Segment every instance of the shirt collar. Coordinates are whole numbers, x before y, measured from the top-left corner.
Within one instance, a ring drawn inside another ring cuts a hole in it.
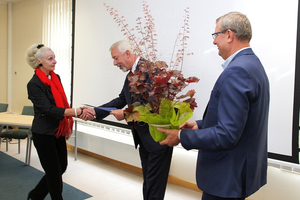
[[[133,74],[136,69],[138,63],[140,59],[140,56],[138,56],[134,64],[133,65],[132,69],[130,70],[133,72]]]
[[[237,51],[228,58],[227,58],[223,64],[222,63],[223,70],[225,70],[234,57],[241,51],[247,49],[251,47],[246,47],[244,48],[243,48]]]

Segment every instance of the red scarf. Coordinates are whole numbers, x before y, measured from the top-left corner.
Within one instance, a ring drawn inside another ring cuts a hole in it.
[[[36,68],[35,72],[36,74],[39,78],[46,86],[50,86],[51,91],[55,101],[57,107],[66,108],[70,108],[69,104],[66,97],[64,90],[60,81],[56,74],[52,71],[50,71],[51,79],[51,80],[47,77],[45,73],[43,72],[38,68]],[[72,116],[63,116],[65,117],[61,120],[57,129],[56,138],[60,137],[61,136],[65,136],[68,140],[71,135],[73,126],[73,120]]]

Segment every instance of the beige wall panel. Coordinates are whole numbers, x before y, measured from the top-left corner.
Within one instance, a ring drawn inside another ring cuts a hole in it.
[[[7,15],[8,15],[7,11],[8,7],[7,4],[1,3],[0,4],[0,103],[6,103],[8,102],[7,95],[7,56],[8,58],[7,51],[8,44],[7,25],[8,18]]]
[[[34,71],[27,63],[25,59],[25,53],[29,46],[35,43],[41,43],[42,39],[42,20],[43,0],[25,0],[13,4],[12,21],[13,26],[12,27],[12,88],[12,111],[17,113],[21,112],[24,105],[33,105],[29,99],[28,101],[27,90],[27,84],[30,79],[34,73]]]

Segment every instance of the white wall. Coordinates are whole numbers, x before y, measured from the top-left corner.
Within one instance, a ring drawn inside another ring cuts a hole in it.
[[[130,130],[111,126],[94,122],[84,122],[80,121],[77,126],[77,147],[93,153],[94,153],[137,167],[141,168],[140,160],[138,151],[139,150],[135,149],[133,140]],[[196,183],[195,176],[197,155],[197,151],[187,151],[179,146],[174,148],[171,166],[169,174],[177,177],[181,179]],[[69,138],[68,144],[74,146],[75,144],[74,138]]]
[[[201,119],[215,81],[222,71],[221,65],[224,61],[218,54],[218,48],[214,46],[211,35],[214,31],[216,18],[231,11],[238,11],[246,14],[252,24],[253,36],[251,43],[252,48],[263,64],[270,81],[270,103],[268,152],[291,157],[294,94],[295,61],[297,26],[298,0],[283,1],[263,0],[233,0],[229,2],[222,0],[199,1],[191,0],[180,1],[168,0],[150,0],[148,4],[155,24],[157,36],[157,47],[159,59],[169,63],[177,35],[183,24],[184,9],[189,7],[190,17],[188,22],[190,30],[186,52],[193,52],[194,56],[184,56],[183,74],[187,77],[196,76],[200,79],[199,83],[189,85],[188,89],[196,89],[195,99],[199,107],[195,109],[193,119]],[[75,23],[75,48],[73,106],[80,106],[85,103],[98,106],[118,96],[122,88],[126,74],[121,72],[118,68],[114,67],[109,51],[110,45],[119,40],[126,39],[121,30],[103,4],[103,2],[117,10],[120,17],[124,16],[129,29],[135,28],[137,17],[143,17],[143,8],[142,1],[128,0],[124,3],[118,0],[90,0],[88,5],[84,0],[76,0]],[[276,30],[277,30],[278,25],[282,25],[286,36],[282,40]],[[141,36],[137,31],[133,32],[137,36]]]
[[[132,136],[130,134],[130,130],[93,122],[79,120],[78,126],[78,135],[77,139],[78,147],[85,150],[140,168],[140,161],[138,151],[134,147]],[[267,184],[254,194],[246,199],[253,200],[300,200],[300,166],[295,164],[269,159],[268,176]],[[187,151],[180,147],[175,147],[174,149],[171,167],[170,171],[170,175],[177,177],[184,180],[196,183],[195,178],[197,151]],[[74,145],[74,138],[70,138],[68,142],[70,145]]]

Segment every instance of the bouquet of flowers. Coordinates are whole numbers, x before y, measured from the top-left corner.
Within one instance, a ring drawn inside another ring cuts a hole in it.
[[[145,59],[140,59],[140,68],[128,76],[131,94],[137,99],[140,95],[144,101],[138,102],[128,106],[125,110],[126,118],[127,122],[133,121],[144,122],[148,124],[150,133],[154,140],[158,142],[164,140],[167,136],[163,133],[158,131],[157,127],[176,129],[193,115],[193,111],[197,104],[194,97],[195,90],[191,90],[182,96],[178,94],[190,83],[195,83],[200,80],[196,77],[191,77],[185,78],[182,73],[182,63],[185,52],[187,36],[189,32],[188,22],[189,16],[188,7],[185,12],[183,31],[178,33],[169,67],[166,62],[158,60],[156,54],[156,36],[154,20],[150,12],[149,7],[144,0],[143,7],[145,25],[142,25],[142,18],[137,18],[137,25],[135,29],[129,29],[125,21],[124,17],[119,17],[116,10],[104,4],[118,25],[121,26],[121,30],[127,38],[129,42],[135,49],[138,55]],[[136,30],[142,36],[139,38],[132,33]],[[177,69],[181,62],[181,70]],[[177,48],[177,53],[174,52]],[[175,59],[173,62],[173,55]],[[186,55],[192,55],[190,53]]]

